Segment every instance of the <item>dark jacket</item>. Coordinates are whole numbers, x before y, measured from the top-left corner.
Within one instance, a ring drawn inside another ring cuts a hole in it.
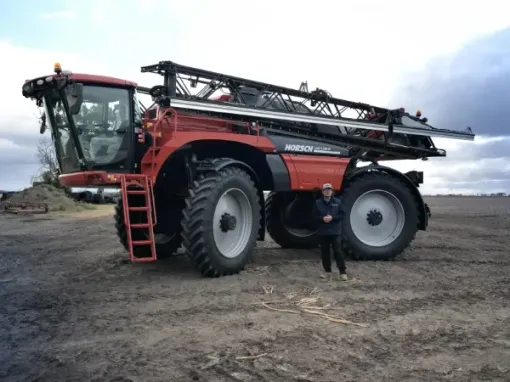
[[[340,199],[333,197],[327,202],[323,197],[317,199],[315,203],[314,213],[318,226],[317,235],[337,235],[341,234],[342,228],[342,221],[345,214],[344,205]],[[323,222],[323,217],[329,214],[333,219],[329,223]]]

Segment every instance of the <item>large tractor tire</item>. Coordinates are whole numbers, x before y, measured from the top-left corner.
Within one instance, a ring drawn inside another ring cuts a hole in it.
[[[352,258],[362,260],[385,260],[393,258],[400,254],[408,247],[415,237],[418,228],[419,218],[418,202],[414,196],[412,190],[403,182],[394,176],[375,172],[361,175],[349,182],[342,195],[342,199],[346,208],[346,212],[343,224],[343,242],[344,252]]]
[[[84,191],[80,196],[82,202],[88,203],[92,204],[93,202],[93,193],[90,191]]]
[[[254,182],[248,173],[241,168],[228,166],[217,170],[212,169],[205,173],[201,173],[198,179],[194,181],[190,190],[183,213],[182,227],[183,247],[193,263],[203,276],[210,277],[216,277],[235,274],[243,270],[245,266],[251,259],[258,235],[261,222],[261,203],[259,193]]]
[[[266,212],[266,227],[269,234],[274,241],[283,248],[302,249],[317,248],[319,241],[316,232],[317,227],[314,223],[313,212],[313,207],[315,199],[313,194],[303,193],[299,195],[296,193],[272,192],[267,196],[265,204]]]
[[[158,233],[156,224],[154,235],[155,239],[157,258],[166,258],[176,253],[182,244],[182,239],[180,233],[180,226],[166,227],[165,233]],[[127,233],[123,210],[123,202],[122,197],[119,197],[116,202],[114,218],[117,236],[124,247],[128,252]],[[131,212],[130,219],[131,223],[147,223],[146,212]],[[147,246],[134,246],[133,248],[135,257],[150,257],[150,248]],[[135,207],[145,205],[144,195],[129,195],[130,201],[129,205]],[[132,229],[132,240],[148,240],[148,235],[145,230],[137,229]],[[181,216],[181,209],[162,212],[175,217],[177,224]]]

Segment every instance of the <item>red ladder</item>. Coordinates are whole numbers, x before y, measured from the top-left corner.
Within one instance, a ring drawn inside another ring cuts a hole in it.
[[[152,180],[145,175],[137,174],[130,174],[121,176],[121,191],[123,203],[124,222],[125,222],[130,261],[134,263],[148,262],[152,262],[157,260],[153,227],[156,223],[156,214],[154,208],[155,204]],[[148,240],[132,240],[132,229],[146,229],[148,232]],[[131,212],[146,212],[146,223],[131,224]],[[129,195],[144,195],[145,205],[133,207],[129,205]],[[135,257],[134,252],[134,247],[140,247],[143,246],[150,246],[150,256],[139,257]],[[137,190],[127,189],[131,186],[135,186]]]

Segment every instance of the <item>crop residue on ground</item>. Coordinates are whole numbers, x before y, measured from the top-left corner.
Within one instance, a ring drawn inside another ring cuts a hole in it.
[[[348,270],[357,278],[355,282],[326,282],[319,279],[320,264],[318,251],[281,249],[269,240],[258,245],[253,263],[241,274],[217,279],[203,279],[183,255],[151,264],[130,264],[125,262],[127,255],[117,238],[110,208],[109,216],[76,219],[68,216],[26,224],[26,218],[0,216],[0,381],[6,381],[265,381],[510,381],[510,212],[510,198],[461,198],[435,197],[426,199],[433,212],[428,232],[419,232],[410,252],[392,262],[347,261]]]

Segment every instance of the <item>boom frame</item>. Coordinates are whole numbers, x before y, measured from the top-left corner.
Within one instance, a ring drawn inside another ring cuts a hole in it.
[[[352,155],[363,155],[362,149],[371,150],[371,158],[386,159],[415,159],[439,156],[447,156],[445,150],[437,149],[430,136],[468,140],[475,139],[471,129],[467,128],[465,132],[435,128],[428,124],[426,118],[412,116],[401,109],[388,109],[359,102],[353,102],[333,97],[329,92],[318,88],[307,93],[307,86],[301,86],[299,90],[181,65],[170,61],[161,61],[157,64],[142,67],[141,72],[159,74],[163,76],[163,85],[150,88],[138,87],[138,92],[150,94],[154,100],[162,105],[220,117],[256,123],[269,133],[348,146],[358,153]],[[257,106],[250,105],[243,92],[246,87],[266,95],[265,101]],[[221,102],[210,98],[215,92],[226,90],[231,97],[230,102]],[[413,136],[427,142],[428,147],[413,145],[411,141]],[[370,138],[370,131],[380,131],[379,139]],[[267,107],[274,101],[278,101],[281,108],[276,109]],[[205,85],[194,95],[189,88],[197,88],[198,84]],[[355,113],[358,118],[348,118],[343,115],[350,111]],[[405,142],[390,143],[391,138],[397,136]],[[330,128],[337,125],[337,130]]]

